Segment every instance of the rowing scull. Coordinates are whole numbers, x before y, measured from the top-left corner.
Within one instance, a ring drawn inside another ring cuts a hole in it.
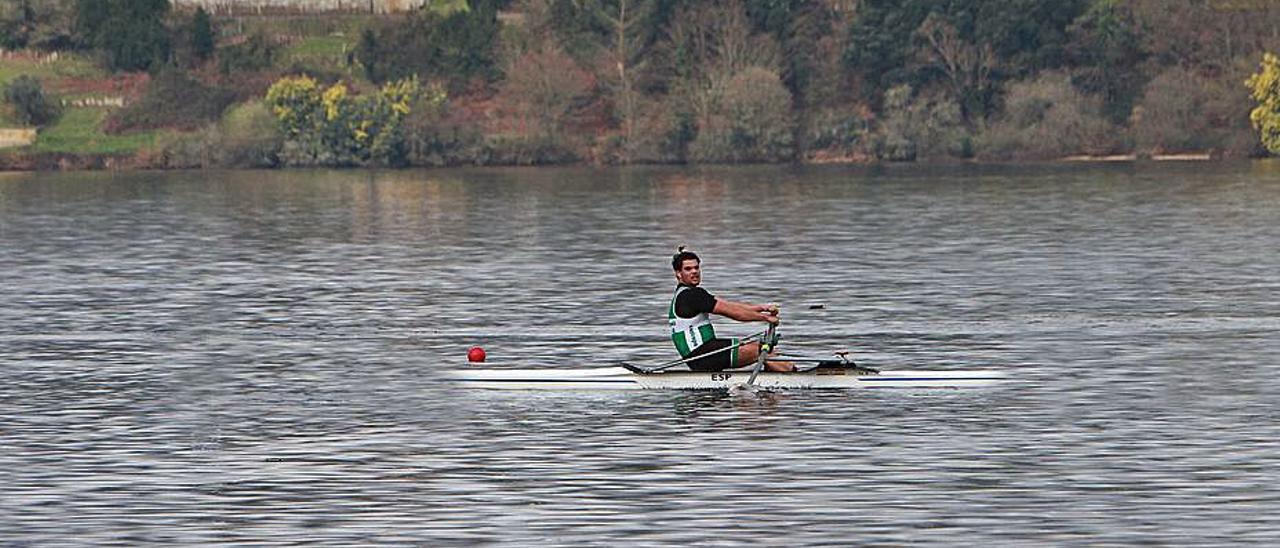
[[[684,370],[666,370],[646,373],[620,366],[583,369],[485,369],[461,368],[446,372],[448,379],[465,387],[489,389],[536,390],[621,390],[654,389],[708,390],[727,389],[746,384],[752,372],[751,368],[709,372],[699,372]],[[760,372],[753,384],[760,388],[771,389],[946,388],[964,388],[990,386],[1006,378],[1002,372],[993,370],[947,371],[871,371],[854,367],[826,366],[799,372]]]

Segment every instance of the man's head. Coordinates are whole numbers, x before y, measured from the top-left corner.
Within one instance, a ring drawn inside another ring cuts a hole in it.
[[[701,280],[700,259],[696,254],[691,251],[686,251],[682,245],[678,250],[678,253],[673,256],[672,265],[675,275],[680,284],[695,286],[699,285]]]

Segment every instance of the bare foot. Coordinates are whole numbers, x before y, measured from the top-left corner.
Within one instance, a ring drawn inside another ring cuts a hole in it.
[[[790,362],[766,361],[766,369],[773,372],[794,372],[796,369],[794,365]]]

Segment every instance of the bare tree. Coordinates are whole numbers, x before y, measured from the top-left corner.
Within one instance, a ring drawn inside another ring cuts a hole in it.
[[[917,31],[917,36],[922,40],[923,46],[921,56],[925,62],[936,65],[945,74],[949,89],[953,96],[963,102],[968,98],[983,92],[992,86],[992,72],[997,67],[998,59],[990,44],[976,44],[961,38],[955,28],[940,15],[935,12],[927,17]]]
[[[596,83],[591,74],[577,65],[572,59],[557,47],[545,44],[541,49],[529,51],[514,60],[509,68],[499,96],[502,103],[513,111],[520,120],[542,138],[556,143],[562,138],[564,127],[571,121],[582,99],[590,95]]]
[[[737,0],[729,0],[724,2],[700,3],[676,16],[670,28],[671,48],[685,57],[679,61],[676,76],[701,126],[706,127],[724,94],[729,81],[740,72],[750,67],[760,67],[777,73],[780,61],[780,50],[772,37],[752,34],[743,4]]]
[[[1255,57],[1258,52],[1280,48],[1280,3],[1269,0],[1132,0],[1125,4],[1132,12],[1142,32],[1144,49],[1152,53],[1161,63],[1182,66],[1194,66],[1213,71],[1228,69],[1240,56]]]
[[[607,80],[614,93],[624,141],[622,162],[629,162],[636,147],[636,119],[639,108],[640,96],[636,89],[639,72],[643,70],[646,61],[643,52],[642,38],[638,36],[639,24],[652,8],[652,3],[645,1],[618,0],[615,11],[599,14],[608,24],[613,36],[611,47],[606,54],[608,64],[614,68],[613,77]]]

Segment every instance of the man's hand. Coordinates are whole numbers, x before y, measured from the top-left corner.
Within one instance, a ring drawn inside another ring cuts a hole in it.
[[[762,316],[765,321],[772,324],[778,324],[780,320],[779,316],[780,310],[776,304],[768,304],[766,305],[755,305],[754,307]]]

